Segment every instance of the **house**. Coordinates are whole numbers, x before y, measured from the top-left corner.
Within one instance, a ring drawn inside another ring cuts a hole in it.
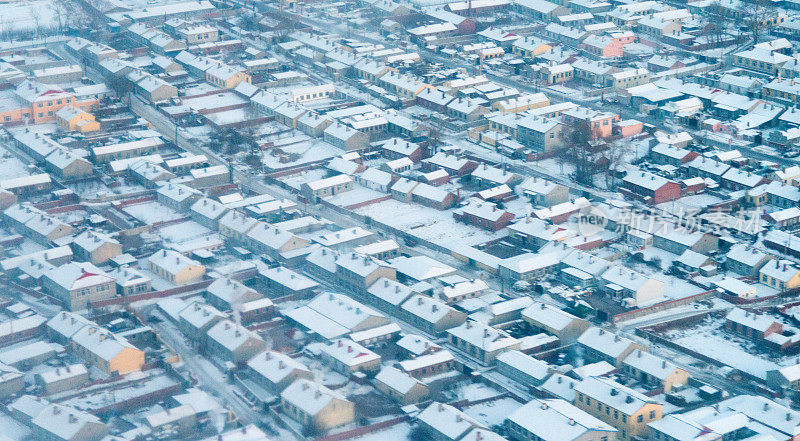
[[[606,270],[600,277],[600,282],[604,284],[603,289],[611,297],[627,306],[631,307],[648,303],[661,298],[664,296],[665,285],[663,281],[642,274],[623,266],[617,265]]]
[[[460,208],[453,212],[454,219],[474,226],[492,231],[497,231],[506,227],[514,219],[514,214],[504,210],[497,208],[497,205],[490,202],[471,200],[468,205]]]
[[[796,364],[767,371],[766,378],[767,384],[771,387],[791,391],[800,390],[800,364]]]
[[[78,108],[74,106],[65,106],[56,113],[56,122],[60,128],[66,131],[76,131],[83,133],[98,131],[100,128],[100,124],[95,119],[94,115]]]
[[[88,383],[89,379],[88,371],[84,365],[79,363],[73,364],[48,370],[35,374],[35,383],[40,386],[46,395],[50,395],[71,390],[76,390]],[[2,391],[8,385],[4,385],[2,381],[5,373],[9,372],[0,365],[0,396],[4,395]]]
[[[466,314],[456,310],[440,300],[417,294],[415,294],[402,303],[401,307],[404,315],[410,323],[431,334],[440,334],[449,329],[460,325],[466,321]]]
[[[368,168],[367,170],[360,174],[354,176],[355,179],[361,186],[386,193],[388,193],[392,184],[398,179],[396,176],[388,172],[375,168]]]
[[[312,182],[304,183],[301,188],[301,189],[307,196],[317,198],[322,198],[333,195],[352,190],[353,188],[353,180],[348,175],[340,174],[331,177],[325,178]]]
[[[285,354],[278,352],[268,350],[253,357],[247,361],[247,376],[259,385],[264,387],[271,392],[276,394],[282,391],[296,380],[301,378],[308,380],[313,380],[313,374],[307,366]]]
[[[681,188],[679,183],[651,173],[643,171],[630,171],[623,179],[623,194],[629,197],[640,200],[649,204],[658,204],[670,201],[675,200],[681,197]]]
[[[323,133],[323,139],[330,144],[342,150],[347,151],[362,150],[368,147],[370,139],[370,135],[351,126],[337,122],[332,124],[325,129]]]
[[[484,364],[492,364],[497,356],[502,352],[519,348],[519,341],[503,330],[497,329],[485,324],[467,320],[466,322],[456,327],[447,329],[448,341],[459,349],[473,357],[480,362]]]
[[[504,422],[510,438],[515,441],[541,440],[546,441],[595,441],[605,439],[615,439],[618,433],[617,429],[562,399],[534,399],[508,415]]]
[[[327,344],[323,344],[319,350],[321,358],[332,369],[348,378],[357,372],[374,373],[380,369],[381,365],[381,356],[349,339],[336,339]]]
[[[434,171],[440,169],[444,169],[452,176],[463,176],[472,173],[478,166],[477,162],[446,152],[439,152],[429,158],[423,159],[421,162],[423,169],[427,171]]]
[[[305,305],[288,311],[282,311],[282,314],[302,327],[318,334],[322,337],[329,340],[355,332],[373,329],[390,324],[390,320],[383,314],[342,294],[328,292],[320,294]]]
[[[278,297],[291,296],[296,299],[312,297],[319,284],[313,280],[288,268],[280,266],[271,267],[259,270],[259,274],[266,284],[266,287],[271,296]]]
[[[668,393],[688,383],[689,373],[685,370],[678,367],[672,362],[644,351],[637,349],[626,357],[623,361],[622,366],[622,371],[632,378],[647,386],[662,390],[666,393]]]
[[[411,192],[411,198],[413,202],[440,210],[446,210],[454,206],[457,202],[455,194],[434,186],[424,183],[420,183],[415,186]]]
[[[122,375],[132,372],[140,371],[145,363],[145,353],[128,342],[124,337],[120,336],[94,324],[84,326],[72,335],[70,342],[72,349],[83,359],[85,363],[109,375]]]
[[[582,107],[576,107],[563,111],[561,114],[563,123],[569,126],[574,127],[580,125],[585,125],[590,129],[593,139],[603,138],[607,138],[613,134],[613,127],[614,123],[619,121],[619,115],[611,112],[604,112]]]
[[[711,234],[699,231],[694,231],[670,224],[666,224],[653,234],[653,245],[659,248],[679,255],[688,250],[707,255],[717,250],[719,241],[717,237]]]
[[[29,423],[37,439],[52,441],[99,441],[108,435],[109,430],[107,425],[96,416],[65,405],[43,402],[41,408],[33,414],[29,415],[30,419]]]
[[[258,221],[254,218],[231,209],[218,220],[218,232],[226,239],[235,244],[243,244],[248,233],[252,229],[256,227]]]
[[[559,341],[563,344],[567,344],[574,343],[590,326],[589,322],[553,306],[540,302],[535,302],[521,312],[522,319],[530,325],[535,330],[539,330],[558,337]]]
[[[548,153],[562,147],[564,141],[561,135],[564,127],[561,123],[554,119],[541,117],[534,115],[525,115],[516,121],[517,127],[517,140],[525,146],[533,149],[537,152]]]
[[[665,143],[658,143],[650,148],[650,155],[653,161],[660,164],[667,164],[679,167],[692,161],[699,156],[699,154],[681,147],[676,146]]]
[[[226,315],[210,305],[197,301],[193,301],[178,313],[178,328],[189,338],[196,341],[203,341],[208,330],[219,322],[226,318]]]
[[[579,45],[579,49],[580,49],[588,54],[590,58],[596,58],[605,59],[621,57],[623,53],[623,46],[613,38],[605,35],[596,35],[592,34],[587,36]]]
[[[235,310],[238,305],[244,303],[262,298],[262,295],[240,282],[229,277],[221,277],[213,281],[205,290],[205,298],[209,304],[220,310]]]
[[[229,361],[235,364],[243,364],[266,349],[267,343],[256,333],[239,324],[226,320],[221,320],[207,330],[205,340],[208,353],[225,361]]]
[[[640,345],[635,343],[627,338],[621,337],[608,331],[596,327],[592,327],[587,330],[578,338],[577,343],[585,351],[586,359],[594,361],[605,361],[615,366],[620,367],[625,359],[634,351],[645,349]]]
[[[391,280],[395,280],[396,276],[396,270],[387,263],[377,259],[351,252],[342,254],[335,260],[336,268],[336,278],[339,283],[357,293],[365,293],[369,287],[379,279],[384,278]]]
[[[91,302],[108,299],[116,296],[116,285],[114,279],[91,263],[85,262],[72,262],[51,269],[43,274],[42,281],[42,286],[48,293],[63,303],[64,306],[71,310],[79,310],[86,309]]]
[[[474,279],[470,280],[463,280],[455,282],[444,282],[444,286],[435,293],[434,297],[437,297],[449,304],[461,302],[467,299],[478,297],[484,294],[489,288],[489,284],[480,279]]]
[[[733,308],[727,314],[725,318],[725,329],[728,331],[753,341],[760,341],[764,340],[774,333],[781,334],[783,331],[783,325],[767,314],[761,314],[747,311],[740,308]]]
[[[510,350],[502,353],[496,357],[497,371],[506,377],[528,387],[542,385],[551,372],[550,366],[545,362],[523,353],[518,350]]]
[[[227,213],[230,209],[223,204],[215,200],[208,198],[203,198],[196,201],[190,208],[190,215],[192,220],[214,231],[218,230],[218,223],[220,218]]]
[[[460,410],[448,404],[433,402],[417,415],[417,420],[430,440],[435,441],[455,441],[466,439],[466,434],[475,428],[484,428],[484,426],[480,423]]]
[[[148,259],[148,266],[151,271],[160,277],[176,285],[184,285],[196,282],[202,279],[206,272],[206,268],[198,262],[187,257],[175,251],[165,249],[152,254]]]
[[[775,259],[774,264],[770,262],[762,266],[758,273],[758,279],[760,283],[774,288],[782,292],[800,286],[800,269],[793,262],[786,260],[781,260]]]
[[[104,233],[90,230],[86,230],[75,237],[72,243],[74,254],[82,260],[88,261],[95,265],[102,265],[112,258],[122,254],[122,247],[120,242]]]
[[[613,380],[601,377],[589,377],[575,385],[576,398],[573,404],[580,409],[618,429],[618,439],[626,441],[646,435],[648,429],[647,424],[661,419],[663,407],[659,402]]]
[[[426,400],[429,395],[429,391],[428,386],[410,375],[392,366],[384,366],[376,376],[374,382],[375,388],[387,395],[394,401],[401,405],[406,405],[418,403]]]
[[[281,393],[281,409],[289,417],[306,427],[313,427],[317,430],[324,431],[353,422],[355,417],[354,412],[354,405],[339,393],[301,377],[292,383]]]
[[[380,278],[370,285],[366,294],[369,299],[381,309],[400,313],[400,305],[415,293],[411,288],[395,280],[386,278]]]
[[[24,389],[26,384],[24,375],[18,369],[0,362],[0,398],[5,400],[17,395]],[[48,393],[46,388],[44,392]]]
[[[417,379],[438,375],[453,371],[456,367],[455,358],[449,350],[436,350],[438,351],[423,354],[411,359],[400,361],[396,366],[405,373]]]
[[[114,269],[107,274],[115,279],[118,293],[123,296],[127,296],[144,293],[152,291],[152,279],[140,271],[127,265],[123,265]]]
[[[499,265],[499,273],[502,278],[512,283],[518,281],[535,279],[550,274],[555,273],[561,259],[567,253],[572,251],[561,248],[562,249],[536,253],[527,252],[503,260]]]
[[[187,212],[193,204],[202,197],[202,192],[183,184],[169,182],[160,186],[156,192],[157,201],[161,204],[166,206],[178,212]]]
[[[273,258],[278,258],[281,254],[308,246],[311,242],[292,233],[263,222],[259,222],[258,224],[249,230],[244,241],[247,248],[254,252],[266,254]]]

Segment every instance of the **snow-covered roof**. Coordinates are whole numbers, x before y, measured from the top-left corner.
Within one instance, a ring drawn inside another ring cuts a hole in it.
[[[578,339],[578,343],[599,352],[607,355],[613,358],[617,358],[632,346],[636,344],[633,341],[597,327],[591,327],[582,334]]]
[[[518,340],[502,330],[480,323],[469,320],[459,326],[447,330],[447,333],[471,345],[479,348],[487,352],[492,352],[512,347],[518,344]]]
[[[402,394],[408,393],[415,385],[424,385],[418,380],[404,372],[394,367],[388,366],[384,366],[375,377],[375,380],[380,382],[398,392]]]
[[[330,357],[336,360],[343,365],[351,367],[378,360],[382,357],[372,351],[349,339],[337,339],[328,344],[321,347],[320,351]]]
[[[544,327],[556,331],[561,330],[565,328],[576,321],[581,319],[558,308],[541,302],[535,302],[522,312],[522,316],[531,320],[535,323],[540,324]]]
[[[475,427],[485,427],[480,423],[460,410],[450,405],[437,402],[433,402],[417,416],[417,419],[442,434],[447,439],[460,439],[467,432]]]
[[[278,384],[294,372],[299,371],[311,373],[307,366],[283,353],[268,350],[253,357],[247,363],[249,368],[261,375],[273,384]]]
[[[619,383],[611,379],[600,377],[588,377],[575,386],[576,391],[585,395],[600,403],[602,403],[627,415],[632,415],[648,404],[658,404],[658,401]]]
[[[521,427],[543,441],[571,441],[582,437],[591,431],[596,431],[614,433],[616,429],[591,415],[579,409],[563,399],[550,399],[544,400],[534,399],[513,412],[508,418],[512,422]]]
[[[389,262],[398,272],[403,274],[414,280],[423,281],[456,273],[456,269],[425,255],[419,255],[417,256],[401,256],[390,260]]]
[[[679,369],[675,364],[667,360],[644,351],[639,348],[629,354],[623,361],[624,365],[630,366],[653,377],[661,380],[665,380],[669,376]]]
[[[296,380],[284,390],[281,394],[282,399],[288,402],[308,415],[315,416],[326,407],[333,402],[346,402],[345,397],[339,393],[331,390],[321,384],[317,384],[309,380],[301,378]]]
[[[109,283],[115,280],[102,270],[89,262],[70,262],[47,272],[43,275],[68,291],[72,291],[102,284]]]

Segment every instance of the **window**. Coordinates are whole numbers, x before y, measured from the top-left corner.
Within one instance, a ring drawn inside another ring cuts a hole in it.
[[[651,420],[656,418],[656,414],[655,410],[651,410],[649,413],[649,419]]]
[[[643,415],[639,414],[641,415],[638,415],[636,421],[639,423],[643,422]]]

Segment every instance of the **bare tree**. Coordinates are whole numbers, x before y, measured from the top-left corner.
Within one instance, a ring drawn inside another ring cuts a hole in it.
[[[574,126],[566,128],[560,132],[564,145],[559,151],[556,158],[563,170],[563,164],[570,163],[575,167],[574,178],[577,182],[589,186],[594,186],[593,180],[598,168],[595,162],[596,155],[591,142],[594,138],[589,121],[582,121]]]
[[[747,0],[740,2],[742,9],[741,13],[742,21],[750,32],[755,44],[758,43],[759,38],[764,30],[773,26],[778,14],[778,9],[772,5],[771,0]]]
[[[32,6],[29,10],[34,23],[35,29],[35,34],[37,37],[40,35],[41,29],[41,11],[37,8]]]
[[[721,45],[723,38],[726,34],[726,30],[730,23],[730,18],[726,11],[718,1],[713,1],[706,9],[704,13],[699,15],[702,25],[703,33],[716,48]]]

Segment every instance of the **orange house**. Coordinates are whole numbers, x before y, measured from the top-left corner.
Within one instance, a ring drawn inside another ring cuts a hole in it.
[[[72,105],[68,105],[56,112],[57,123],[59,127],[66,131],[77,131],[84,133],[100,130],[100,125],[92,114],[77,108]]]
[[[35,124],[56,121],[56,113],[64,107],[70,105],[74,106],[84,111],[88,111],[98,104],[98,99],[79,101],[70,93],[55,86],[45,85],[27,79],[18,86],[12,100],[5,100],[5,109],[0,109],[0,123],[13,123],[31,121]]]
[[[563,123],[569,126],[576,126],[588,123],[593,139],[611,137],[614,124],[620,120],[619,115],[614,113],[598,111],[586,108],[579,107],[577,108],[568,110],[563,113]]]

